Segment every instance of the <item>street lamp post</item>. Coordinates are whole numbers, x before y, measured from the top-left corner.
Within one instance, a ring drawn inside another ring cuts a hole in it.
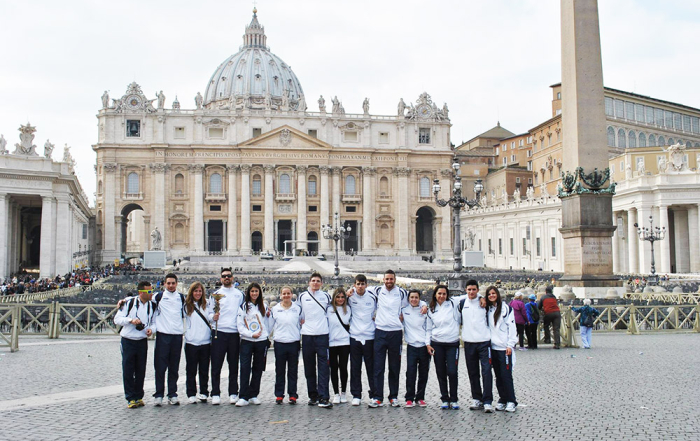
[[[484,188],[481,179],[477,179],[474,185],[475,198],[470,200],[462,197],[462,184],[460,175],[460,164],[457,156],[454,156],[452,166],[453,171],[452,175],[454,183],[452,190],[452,195],[449,199],[445,200],[439,198],[439,193],[441,189],[438,178],[434,180],[433,191],[437,205],[443,207],[449,205],[452,209],[452,215],[454,228],[453,243],[454,262],[453,267],[456,274],[452,278],[459,278],[459,274],[462,269],[460,229],[460,212],[465,206],[472,208],[479,204],[481,193]]]
[[[658,278],[656,274],[654,252],[654,242],[664,240],[666,233],[666,227],[653,227],[653,217],[649,215],[650,228],[643,227],[639,227],[637,223],[633,224],[637,229],[638,235],[640,240],[650,242],[651,248],[651,273],[647,280],[648,284],[654,284],[658,282]]]
[[[334,215],[334,225],[328,224],[322,226],[322,232],[325,239],[333,240],[335,245],[335,262],[334,274],[332,278],[333,284],[335,286],[340,286],[339,253],[339,241],[342,239],[346,239],[349,237],[351,229],[349,226],[343,226],[340,222],[339,214],[336,212]]]

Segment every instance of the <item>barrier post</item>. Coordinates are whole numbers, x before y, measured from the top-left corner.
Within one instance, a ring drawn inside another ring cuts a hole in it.
[[[20,306],[14,306],[12,312],[11,336],[10,339],[10,348],[11,352],[15,352],[19,350],[18,342],[20,323]]]
[[[629,308],[629,324],[627,333],[631,335],[640,335],[636,321],[636,307],[633,303]]]

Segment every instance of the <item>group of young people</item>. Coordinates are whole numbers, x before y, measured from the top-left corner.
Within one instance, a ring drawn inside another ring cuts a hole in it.
[[[221,404],[220,380],[224,359],[228,364],[228,402],[237,406],[258,405],[261,380],[272,338],[275,355],[275,403],[297,404],[298,355],[303,357],[309,404],[325,408],[351,400],[351,405],[359,406],[363,400],[362,367],[364,363],[369,388],[366,392],[369,408],[384,406],[384,380],[388,363],[388,404],[393,407],[402,406],[398,399],[402,346],[407,343],[407,361],[405,407],[426,407],[425,395],[431,356],[434,360],[443,409],[459,409],[458,378],[460,326],[472,396],[470,409],[491,412],[498,410],[514,412],[517,406],[513,383],[514,348],[518,340],[513,311],[502,299],[498,287],[490,286],[481,298],[476,280],[468,281],[465,295],[451,296],[446,285],[435,286],[429,304],[420,300],[420,292],[396,287],[396,274],[386,270],[381,286],[368,286],[365,275],[357,275],[351,289],[336,288],[332,294],[322,291],[323,277],[316,273],[311,275],[307,289],[294,301],[291,286],[280,289],[280,302],[270,309],[263,300],[261,287],[256,283],[249,284],[244,293],[233,286],[231,268],[221,270],[221,287],[208,298],[201,282],[192,283],[186,295],[177,292],[177,277],[173,274],[166,275],[163,292],[155,295],[149,282],[138,283],[138,295],[121,301],[113,322],[120,326],[124,389],[129,408],[143,407],[143,385],[146,368],[147,338],[155,334],[155,406],[161,406],[165,397],[172,406],[179,404],[177,393],[178,370],[183,341],[186,361],[186,393],[190,403],[207,402],[210,395],[213,406]],[[493,406],[493,370],[500,400]],[[165,389],[166,372],[168,382],[167,396]],[[210,371],[212,389],[208,390]],[[334,389],[331,397],[329,381]]]

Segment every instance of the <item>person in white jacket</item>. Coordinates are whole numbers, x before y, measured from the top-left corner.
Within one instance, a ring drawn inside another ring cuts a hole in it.
[[[437,285],[434,290],[432,298],[428,308],[426,328],[426,344],[429,354],[434,357],[435,369],[441,393],[442,409],[459,409],[458,396],[458,375],[460,316],[458,308],[458,303],[449,298],[449,291],[447,285]]]
[[[151,301],[153,289],[150,283],[142,280],[137,286],[138,296],[128,297],[122,303],[114,318],[114,323],[122,327],[120,332],[124,391],[128,408],[144,407],[143,397],[145,393],[143,388],[146,369],[148,346],[147,338],[156,332],[155,315],[155,302]]]
[[[401,317],[404,327],[404,339],[407,345],[407,360],[405,406],[409,408],[415,407],[416,403],[419,407],[426,407],[425,394],[429,371],[430,359],[426,344],[427,327],[426,323],[427,315],[421,313],[422,307],[426,304],[420,300],[420,291],[414,289],[409,291],[409,305],[401,309]],[[416,388],[416,375],[418,379]]]
[[[186,391],[189,403],[206,402],[208,395],[208,386],[211,346],[211,328],[207,313],[207,304],[204,286],[199,282],[195,282],[189,287],[185,302],[185,317],[186,321],[185,338],[186,380]],[[197,373],[199,373],[199,393],[197,393]]]
[[[285,371],[287,379],[288,403],[294,406],[297,402],[298,396],[297,392],[298,366],[301,336],[300,332],[301,328],[300,320],[302,311],[300,306],[291,300],[293,295],[291,287],[285,285],[280,291],[281,302],[271,308],[270,316],[268,322],[274,341],[276,381],[274,387],[277,404],[283,404],[285,385]]]
[[[265,369],[266,356],[269,345],[269,329],[267,309],[263,302],[261,286],[256,283],[251,283],[246,290],[246,302],[243,308],[238,312],[238,327],[241,338],[240,353],[240,394],[236,406],[246,406],[250,404],[260,405],[260,401],[257,397],[259,393],[262,373]]]
[[[346,390],[348,379],[348,363],[350,351],[350,333],[351,310],[347,304],[347,298],[345,290],[339,287],[334,291],[331,302],[331,307],[328,308],[327,315],[329,327],[329,353],[330,377],[334,392],[333,404],[347,403]]]
[[[487,296],[488,321],[491,332],[491,350],[492,364],[496,379],[496,385],[499,396],[499,401],[495,408],[500,411],[515,412],[517,407],[517,403],[514,390],[512,371],[515,360],[514,350],[518,339],[513,309],[502,300],[501,295],[497,287],[491,286],[486,290]]]

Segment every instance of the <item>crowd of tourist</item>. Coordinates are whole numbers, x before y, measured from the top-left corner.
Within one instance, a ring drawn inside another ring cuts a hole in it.
[[[205,286],[197,281],[191,283],[186,293],[179,293],[177,274],[166,274],[162,292],[155,294],[154,284],[145,280],[138,283],[138,295],[121,300],[113,322],[122,327],[122,361],[125,396],[129,409],[144,406],[143,382],[146,368],[147,338],[155,335],[155,383],[154,406],[178,405],[178,373],[183,345],[186,365],[186,396],[189,403],[220,405],[225,401],[238,407],[261,404],[260,389],[268,351],[274,341],[275,363],[274,398],[275,404],[297,404],[299,397],[297,387],[299,355],[303,357],[309,405],[327,408],[340,404],[361,405],[364,399],[369,408],[402,406],[398,396],[402,345],[407,344],[406,392],[403,407],[426,407],[425,392],[432,359],[440,390],[440,408],[460,410],[458,375],[461,337],[469,380],[470,409],[490,413],[497,411],[516,412],[517,404],[512,372],[516,362],[515,352],[518,342],[521,350],[536,349],[536,331],[540,319],[545,323],[546,341],[551,339],[548,327],[552,326],[554,347],[559,348],[560,313],[550,285],[539,303],[533,294],[524,301],[520,292],[509,305],[496,285],[489,286],[482,297],[477,280],[468,280],[464,294],[451,296],[447,286],[439,285],[432,289],[429,302],[422,301],[419,290],[406,290],[396,285],[396,273],[387,269],[379,286],[369,286],[365,275],[357,275],[348,289],[336,288],[332,293],[324,291],[322,275],[313,273],[308,280],[308,286],[293,301],[293,287],[283,286],[278,292],[279,302],[270,307],[263,297],[263,287],[257,282],[236,285],[231,268],[222,268],[219,287],[207,297]],[[228,390],[222,392],[221,377],[224,360],[228,365]],[[362,373],[363,363],[369,388],[363,392]],[[581,315],[596,317],[589,309],[583,309]],[[389,381],[385,404],[385,375]],[[493,396],[494,376],[498,398]]]

